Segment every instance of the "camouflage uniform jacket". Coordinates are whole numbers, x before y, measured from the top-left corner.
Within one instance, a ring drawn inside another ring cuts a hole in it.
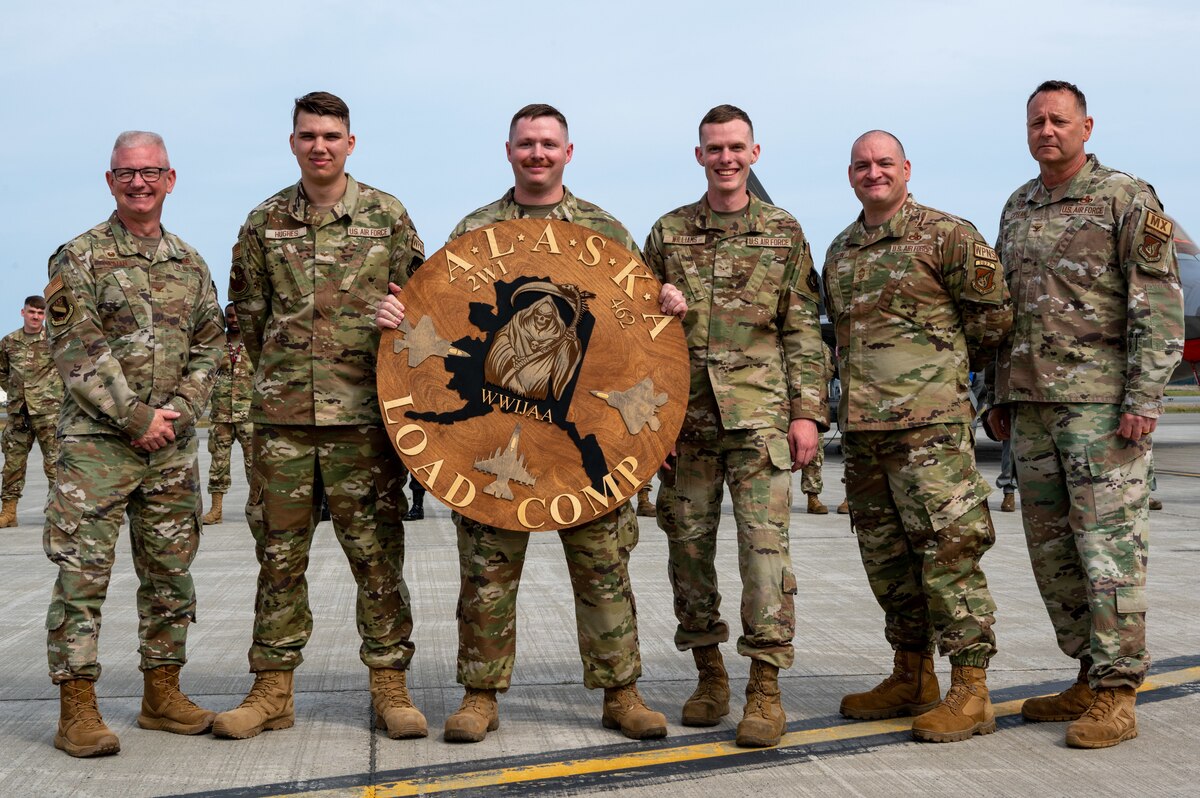
[[[67,390],[59,420],[59,435],[122,434],[134,440],[148,432],[157,408],[170,408],[182,414],[173,422],[176,434],[189,430],[207,403],[224,344],[224,324],[210,273],[202,257],[181,239],[165,230],[153,253],[122,225],[115,213],[108,220],[59,248],[48,264],[51,281],[46,290],[48,326],[52,355]]]
[[[311,208],[300,183],[276,193],[249,214],[234,248],[229,295],[234,300],[244,343],[256,370],[252,422],[285,425],[337,425],[382,424],[376,393],[376,360],[380,334],[372,319],[377,300],[387,293],[389,281],[402,286],[424,258],[423,245],[403,205],[395,197],[349,178],[345,193],[329,212],[321,215]]]
[[[1012,323],[1012,307],[996,255],[970,223],[917,203],[910,194],[899,211],[877,228],[868,230],[862,216],[837,236],[829,248],[823,270],[829,314],[835,326],[842,391],[838,423],[843,431],[903,429],[931,424],[970,422],[974,416],[969,397],[969,372],[987,366]]]
[[[688,408],[680,437],[687,439],[715,437],[723,430],[786,429],[792,420],[806,418],[827,429],[827,386],[818,312],[819,289],[808,244],[799,223],[790,214],[751,195],[745,213],[727,227],[712,211],[706,198],[671,211],[656,222],[645,243],[646,263],[661,281],[673,284],[683,292],[689,305],[684,323],[690,355],[691,382]]]
[[[6,392],[8,414],[15,414],[23,411],[30,415],[57,415],[63,401],[63,383],[56,370],[50,353],[48,333],[44,329],[33,335],[27,334],[23,327],[0,339],[0,387]]]
[[[1012,194],[1002,213],[997,248],[1005,265],[1007,284],[1017,306],[1014,327],[997,358],[996,401],[1118,403],[1122,411],[1153,418],[1160,414],[1163,389],[1181,356],[1183,339],[1183,303],[1171,221],[1166,218],[1151,185],[1102,165],[1091,155],[1069,182],[1048,190],[1037,177]]]
[[[229,337],[212,392],[210,416],[211,421],[221,423],[235,423],[248,421],[252,402],[254,369],[239,335]]]
[[[619,243],[640,258],[640,253],[630,234],[617,220],[598,206],[576,197],[564,186],[564,196],[550,212],[547,218],[574,223],[594,230]],[[514,189],[510,189],[501,199],[473,211],[460,221],[447,240],[453,240],[466,233],[488,224],[526,217],[524,210],[515,200]]]

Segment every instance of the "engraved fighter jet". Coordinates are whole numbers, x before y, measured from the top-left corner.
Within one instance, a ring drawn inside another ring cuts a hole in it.
[[[526,470],[524,456],[517,451],[521,427],[517,423],[506,446],[495,451],[491,457],[484,460],[477,460],[473,466],[476,470],[496,476],[495,480],[483,488],[484,492],[501,499],[512,500],[514,496],[508,485],[508,481],[515,481],[521,484],[532,487],[537,479]]]
[[[657,415],[657,409],[667,403],[668,397],[665,392],[656,392],[651,378],[647,376],[641,381],[625,391],[590,391],[594,396],[605,401],[612,407],[618,410],[630,435],[638,435],[644,426],[649,426],[652,431],[657,431],[661,425]]]
[[[432,356],[444,357],[451,356],[469,356],[466,352],[453,346],[450,342],[440,337],[437,333],[431,316],[425,315],[414,327],[407,316],[397,329],[405,336],[395,340],[393,344],[393,353],[398,354],[408,349],[408,366],[413,369]]]

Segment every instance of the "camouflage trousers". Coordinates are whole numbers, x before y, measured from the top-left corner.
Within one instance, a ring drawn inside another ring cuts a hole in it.
[[[588,689],[625,685],[641,677],[641,663],[634,598],[628,572],[628,559],[638,540],[638,524],[629,503],[590,523],[558,532],[573,589],[579,653],[583,664],[584,684]],[[461,581],[457,611],[459,642],[457,682],[472,688],[506,690],[510,684],[516,654],[516,601],[529,540],[549,540],[543,533],[516,532],[491,527],[455,514]]]
[[[97,659],[102,605],[105,599],[116,554],[116,544],[123,517],[128,512],[133,565],[138,578],[137,603],[140,664],[141,670],[186,662],[185,647],[188,624],[196,620],[196,597],[189,569],[198,549],[200,530],[200,486],[195,434],[188,434],[152,454],[136,450],[123,438],[106,435],[67,436],[60,440],[57,487],[46,508],[44,550],[59,569],[46,619],[49,674],[55,683],[78,678],[97,680],[102,672]]]
[[[1089,681],[1093,687],[1136,686],[1142,684],[1150,664],[1145,637],[1145,591],[1149,528],[1147,469],[1152,440],[1147,436],[1134,443],[1116,435],[1121,410],[1117,405],[1020,403],[1016,406],[1013,439],[1023,520],[1033,571],[1062,651],[1073,659],[1091,659]]]
[[[35,437],[40,447],[43,458],[43,469],[49,484],[49,493],[53,495],[55,480],[55,465],[58,455],[58,441],[56,436],[57,416],[49,414],[30,415],[22,411],[9,416],[0,441],[4,459],[2,486],[0,490],[0,501],[19,500],[23,492],[26,479],[27,457],[32,448]]]
[[[995,533],[986,499],[991,489],[976,470],[973,439],[967,424],[935,424],[900,430],[845,432],[843,439],[849,508],[870,587],[885,613],[885,637],[894,650],[929,651],[934,645],[956,665],[986,667],[996,650],[993,628],[995,607],[979,560],[995,541]]]
[[[721,617],[715,558],[724,484],[729,486],[737,529],[737,550],[742,588],[740,610],[742,633],[736,644],[739,654],[784,668],[792,666],[795,623],[794,598],[797,588],[790,560],[788,529],[790,520],[791,489],[790,456],[785,432],[773,429],[726,432],[714,440],[679,440],[674,472],[663,472],[658,506],[671,505],[659,518],[668,540],[668,571],[674,597],[674,609],[678,624],[674,640],[679,651],[723,642],[729,639],[729,627]]]
[[[250,672],[294,669],[303,662],[302,650],[312,634],[313,623],[306,578],[310,549],[320,510],[320,491],[326,495],[336,537],[348,560],[357,588],[356,621],[361,640],[360,658],[368,667],[406,669],[415,649],[410,640],[413,625],[409,593],[403,578],[404,534],[401,518],[408,505],[401,490],[406,474],[381,426],[296,426],[257,424],[254,431],[253,468],[247,512],[259,564],[252,643],[249,653]]]
[[[249,479],[252,473],[253,433],[253,424],[249,422],[213,422],[210,428],[207,447],[211,458],[208,487],[210,494],[223,494],[229,491],[231,484],[231,456],[235,439],[241,447],[246,478]]]
[[[823,477],[822,473],[824,460],[824,435],[819,433],[818,444],[815,455],[809,463],[802,468],[801,475],[801,489],[804,494],[819,495],[823,490]]]

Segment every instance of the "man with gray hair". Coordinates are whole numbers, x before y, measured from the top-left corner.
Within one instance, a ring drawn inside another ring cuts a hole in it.
[[[142,728],[197,735],[210,729],[215,714],[196,706],[179,688],[179,669],[185,662],[186,627],[195,619],[195,591],[188,569],[197,551],[200,529],[200,490],[194,422],[207,402],[224,343],[222,318],[208,266],[193,248],[161,227],[162,206],[177,181],[160,135],[132,130],[117,137],[106,178],[117,210],[105,221],[60,247],[50,259],[46,295],[51,354],[67,389],[58,426],[61,453],[57,485],[46,508],[45,551],[59,569],[46,621],[50,677],[60,688],[60,717],[54,746],[78,757],[117,753],[121,744],[99,715],[93,686],[102,671],[96,655],[102,607],[112,570],[119,528],[128,512],[134,567],[140,582],[137,593],[140,663],[145,687],[138,723]]]

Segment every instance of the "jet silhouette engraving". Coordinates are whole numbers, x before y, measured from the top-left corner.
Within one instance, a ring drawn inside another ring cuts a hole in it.
[[[624,391],[590,391],[594,396],[604,400],[612,407],[618,410],[630,435],[638,435],[646,425],[653,431],[660,429],[660,422],[657,416],[657,409],[667,403],[668,395],[664,392],[656,392],[652,379],[648,376],[630,388]]]
[[[519,438],[522,427],[517,423],[506,446],[496,450],[491,457],[483,460],[478,460],[473,464],[476,470],[496,476],[495,480],[483,488],[484,492],[499,499],[512,500],[514,496],[508,484],[511,480],[530,487],[535,486],[536,478],[526,469],[524,456],[518,452]]]

